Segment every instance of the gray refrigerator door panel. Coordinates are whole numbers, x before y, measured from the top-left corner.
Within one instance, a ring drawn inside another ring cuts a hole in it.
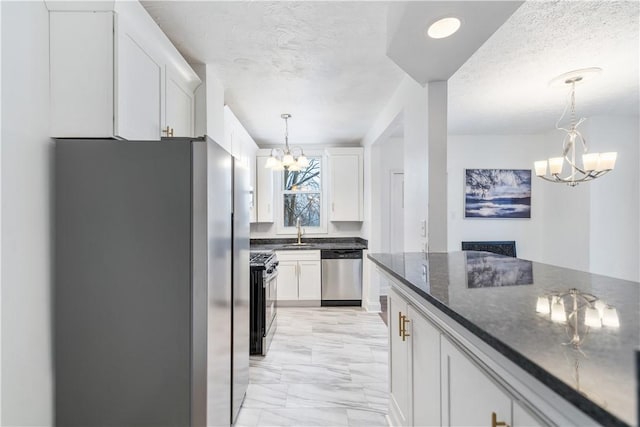
[[[130,143],[111,141],[56,141],[55,215],[56,219],[54,304],[55,356],[55,424],[62,426],[127,426],[188,425],[190,421],[191,317],[191,144],[150,142]]]
[[[246,393],[249,381],[249,360],[250,328],[249,324],[250,294],[249,238],[250,230],[250,210],[251,192],[249,182],[249,170],[242,166],[241,162],[234,160],[234,214],[233,247],[233,354],[233,378],[231,424],[235,421]]]
[[[216,143],[210,140],[206,143],[207,165],[207,243],[208,247],[207,326],[207,378],[208,382],[207,393],[207,426],[228,426],[231,409],[231,363],[232,269],[232,249],[231,245],[232,227],[231,215],[232,207],[232,157]]]

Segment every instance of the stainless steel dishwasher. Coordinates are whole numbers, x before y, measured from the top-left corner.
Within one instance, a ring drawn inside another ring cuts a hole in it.
[[[321,306],[360,306],[362,299],[362,250],[321,250],[322,275],[321,298]]]

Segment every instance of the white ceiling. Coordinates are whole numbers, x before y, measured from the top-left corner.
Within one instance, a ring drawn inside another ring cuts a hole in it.
[[[294,115],[289,122],[291,143],[330,144],[356,143],[363,137],[405,74],[386,55],[388,3],[371,1],[350,2],[338,1],[319,2],[207,1],[142,1],[143,5],[189,62],[213,64],[226,89],[225,100],[259,145],[282,144],[284,127],[279,115],[285,111]],[[584,1],[530,1],[521,6],[471,57],[449,80],[449,128],[451,133],[533,133],[551,129],[564,107],[567,90],[547,87],[550,79],[573,69],[596,66],[605,69],[600,77],[577,87],[576,103],[579,115],[625,114],[638,116],[639,3],[635,1]],[[434,61],[433,57],[424,54],[424,61]]]
[[[552,129],[563,110],[569,87],[549,87],[549,81],[565,72],[588,67],[599,67],[603,69],[602,75],[576,86],[576,107],[578,115],[587,117],[598,114],[617,114],[638,116],[639,90],[639,23],[640,3],[632,1],[530,1],[523,4],[505,23],[449,80],[449,133],[469,134],[474,133],[534,133]]]
[[[280,113],[290,113],[289,127],[290,141],[294,144],[338,144],[359,142],[400,82],[404,74],[385,54],[387,2],[206,2],[142,1],[143,5],[189,62],[213,64],[225,87],[225,101],[259,145],[282,144],[284,137],[284,123]]]

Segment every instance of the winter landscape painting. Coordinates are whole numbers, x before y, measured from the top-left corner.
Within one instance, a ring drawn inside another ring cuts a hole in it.
[[[531,170],[491,169],[465,169],[465,218],[531,218]]]

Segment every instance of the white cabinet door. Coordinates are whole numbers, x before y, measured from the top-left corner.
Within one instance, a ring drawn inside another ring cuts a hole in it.
[[[409,305],[407,310],[410,323],[410,353],[412,378],[411,382],[412,408],[412,424],[418,426],[436,426],[441,425],[440,410],[440,331],[416,309]]]
[[[265,168],[265,166],[268,156],[256,156],[256,169],[257,191],[256,197],[257,215],[257,222],[265,222],[270,223],[274,222],[274,209],[273,205],[274,201],[274,172],[270,169]]]
[[[329,217],[331,221],[363,221],[363,150],[360,148],[351,148],[349,149],[332,149],[329,154],[330,188],[330,204],[329,209],[330,213]]]
[[[170,67],[166,67],[165,104],[165,121],[163,129],[168,129],[173,130],[173,137],[190,137],[194,136],[194,94],[185,85],[176,73],[172,71]],[[162,136],[167,136],[165,132]]]
[[[441,341],[442,412],[442,426],[471,426],[492,425],[492,413],[496,413],[497,421],[512,425],[511,418],[511,398],[500,388],[476,365],[463,353],[446,338],[442,336]]]
[[[158,140],[161,136],[161,97],[163,70],[162,64],[150,54],[150,49],[146,47],[141,36],[137,34],[133,25],[129,24],[126,18],[119,16],[116,22],[116,44],[115,51],[116,65],[115,110],[114,135],[129,140]]]
[[[298,261],[299,280],[298,284],[299,294],[299,300],[321,300],[321,261]]]
[[[393,425],[407,426],[413,424],[410,415],[411,410],[410,401],[411,397],[410,392],[410,382],[409,337],[403,340],[401,331],[402,329],[402,316],[408,316],[407,303],[391,288],[387,298],[389,320],[390,364],[390,412],[391,420]]]
[[[87,137],[108,138],[113,137],[113,94],[114,90],[113,43],[113,34],[114,16],[113,12],[70,12],[50,12],[50,58],[50,133],[52,137]]]
[[[251,141],[248,152],[248,160],[250,179],[251,202],[250,223],[257,223],[257,217],[256,192],[257,188],[256,161],[256,153],[258,148],[254,141]]]
[[[523,407],[517,401],[513,401],[513,427],[538,427],[544,425],[544,424],[540,422]]]
[[[283,300],[292,301],[298,300],[298,261],[284,261],[280,260],[278,267],[278,281],[277,300]]]

